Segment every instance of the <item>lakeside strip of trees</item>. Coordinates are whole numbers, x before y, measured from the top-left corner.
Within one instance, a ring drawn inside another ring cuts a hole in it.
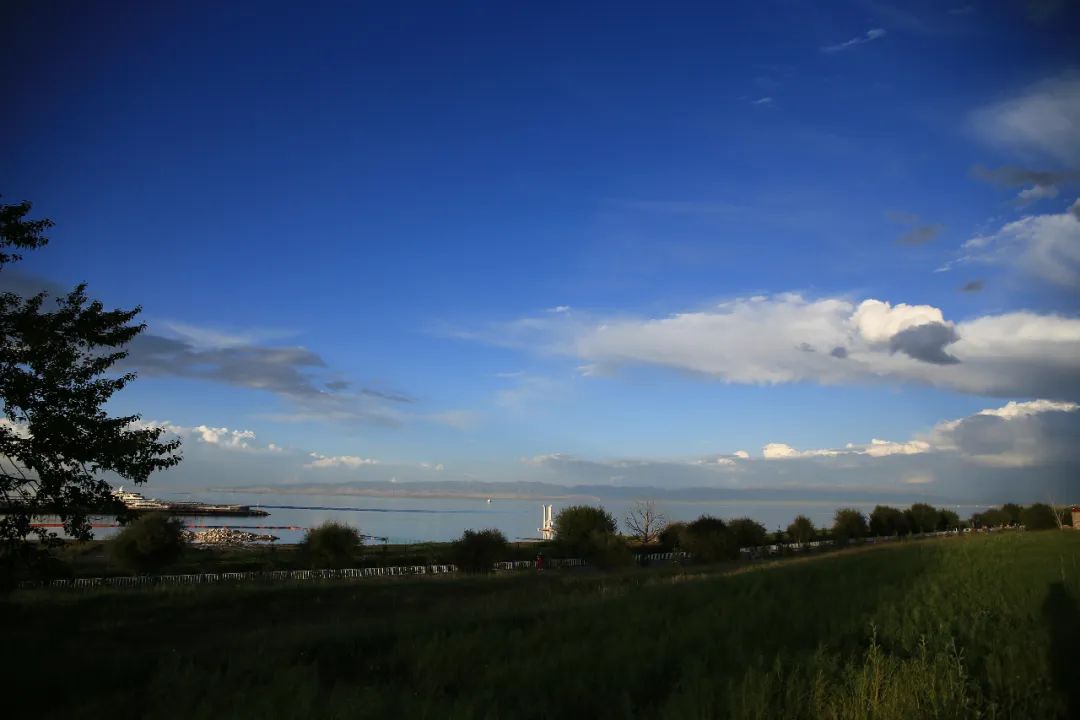
[[[541,568],[546,558],[580,558],[600,569],[628,566],[651,555],[669,553],[705,564],[801,550],[822,545],[843,545],[886,538],[900,538],[944,532],[981,531],[1011,527],[1039,530],[1071,526],[1071,512],[1036,503],[1025,507],[1012,503],[977,513],[965,522],[952,510],[918,502],[904,509],[879,504],[868,515],[855,508],[838,508],[831,527],[818,527],[805,515],[797,515],[784,531],[769,532],[763,524],[747,517],[726,520],[705,514],[690,522],[669,522],[655,501],[642,501],[631,507],[621,523],[602,506],[574,505],[561,509],[553,520],[553,539],[530,543],[512,543],[497,529],[466,530],[456,542],[425,544],[423,554],[387,555],[385,546],[373,553],[363,546],[364,537],[356,528],[339,523],[328,523],[308,531],[303,543],[272,569],[337,569],[362,567],[393,562],[421,560],[424,565],[452,565],[465,572],[490,572],[498,562],[534,560]],[[114,567],[136,574],[148,574],[174,568],[189,544],[180,522],[163,514],[149,514],[136,519],[114,538],[104,543],[104,553]]]

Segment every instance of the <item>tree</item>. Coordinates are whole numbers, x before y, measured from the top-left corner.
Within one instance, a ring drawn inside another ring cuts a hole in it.
[[[768,532],[764,525],[749,518],[738,518],[728,522],[727,526],[739,548],[755,547],[766,544],[766,539]]]
[[[556,541],[567,550],[573,552],[586,552],[591,546],[594,533],[614,535],[617,528],[615,518],[601,507],[583,505],[565,507],[556,515],[553,522]]]
[[[960,516],[954,511],[942,508],[939,512],[938,524],[937,529],[941,531],[958,529],[961,524]]]
[[[495,562],[505,555],[508,543],[506,538],[502,532],[496,529],[487,529],[479,531],[466,530],[458,541],[453,542],[452,555],[454,563],[460,569],[467,572],[490,572]]]
[[[312,569],[345,567],[352,562],[356,549],[362,544],[359,532],[351,526],[336,522],[327,522],[306,532],[302,545],[305,554]]]
[[[865,537],[868,532],[866,517],[859,511],[853,508],[842,508],[837,510],[834,517],[833,534],[837,541],[842,544]]]
[[[870,534],[879,537],[884,537],[907,534],[908,530],[908,522],[904,512],[894,507],[878,505],[870,514],[869,523]]]
[[[704,515],[685,526],[681,539],[684,549],[691,553],[695,559],[704,562],[714,562],[733,559],[737,557],[739,548],[734,536],[726,525],[720,518]]]
[[[643,500],[635,502],[628,511],[624,519],[624,523],[631,536],[635,537],[641,544],[651,544],[658,540],[660,531],[667,521],[664,514],[658,510],[654,500]]]
[[[132,521],[115,537],[107,543],[107,553],[124,568],[137,573],[144,573],[163,568],[179,558],[185,546],[185,532],[180,521],[163,513],[150,513],[139,516]]]
[[[1027,530],[1040,530],[1055,529],[1059,527],[1055,512],[1051,506],[1041,503],[1036,503],[1023,508],[1021,514],[1021,521]]]
[[[1011,520],[1010,514],[999,508],[992,508],[980,513],[976,513],[972,515],[972,524],[974,528],[987,527],[998,527],[1010,524]]]
[[[816,529],[812,521],[807,517],[803,515],[798,515],[787,529],[787,532],[791,539],[797,544],[801,546],[813,540],[816,535]]]
[[[1005,503],[1000,510],[1008,516],[1008,520],[1006,524],[1013,525],[1021,524],[1023,508],[1015,503]]]
[[[4,418],[0,419],[0,552],[7,560],[32,553],[25,539],[36,534],[43,548],[57,540],[55,533],[31,526],[31,517],[50,514],[59,516],[67,533],[80,540],[92,537],[88,515],[114,506],[111,488],[102,473],[113,473],[121,479],[141,485],[153,471],[178,464],[180,440],[161,442],[162,429],[137,426],[138,415],[110,417],[103,408],[112,396],[135,378],[134,372],[116,374],[111,368],[127,354],[121,349],[146,327],[132,321],[141,310],[106,310],[101,302],[89,299],[83,284],[65,295],[52,298],[45,292],[25,299],[12,292],[0,293],[0,397]],[[27,220],[32,205],[27,202],[0,206],[0,268],[21,258],[14,250],[39,248],[49,242],[44,233],[53,224],[48,220]]]
[[[911,532],[916,533],[924,533],[936,531],[939,523],[939,513],[937,509],[930,505],[925,503],[917,503],[912,505],[905,515],[909,522]]]

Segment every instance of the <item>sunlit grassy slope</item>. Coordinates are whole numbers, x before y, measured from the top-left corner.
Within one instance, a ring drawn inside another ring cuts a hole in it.
[[[425,578],[325,586],[208,588],[93,593],[26,592],[15,595],[3,609],[7,696],[57,717],[194,717],[787,718],[882,718],[1067,717],[1080,712],[1077,648],[1080,589],[1080,533],[1054,531],[914,542],[727,572],[718,569],[640,570],[619,574],[549,573],[483,578]]]

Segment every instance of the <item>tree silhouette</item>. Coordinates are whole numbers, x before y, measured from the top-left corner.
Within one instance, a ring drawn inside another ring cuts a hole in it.
[[[628,511],[624,519],[624,523],[631,535],[643,544],[655,543],[658,538],[661,530],[666,524],[666,517],[657,507],[654,500],[643,500],[635,503]]]
[[[101,302],[89,299],[83,284],[63,296],[51,297],[44,292],[25,299],[11,292],[0,293],[0,469],[0,552],[6,560],[32,553],[26,539],[36,534],[44,548],[57,538],[55,533],[31,526],[34,516],[59,515],[67,534],[82,540],[91,536],[88,514],[114,505],[105,472],[139,485],[155,470],[178,464],[179,440],[160,442],[161,428],[138,427],[139,415],[110,417],[102,407],[135,377],[134,373],[112,373],[112,366],[127,355],[121,348],[146,327],[131,322],[141,310],[106,310]],[[48,220],[26,220],[32,206],[27,202],[0,206],[0,269],[22,257],[12,250],[38,248],[49,242],[44,233],[53,223]]]

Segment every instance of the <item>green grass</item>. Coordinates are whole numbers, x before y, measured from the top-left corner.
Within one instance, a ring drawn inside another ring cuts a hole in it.
[[[629,570],[616,574],[547,572],[480,578],[433,577],[323,585],[217,587],[93,593],[30,591],[16,593],[2,609],[8,694],[55,717],[109,717],[702,718],[1048,718],[1080,713],[1078,664],[1069,657],[1080,644],[1080,533],[1042,532],[913,542],[739,569]]]

